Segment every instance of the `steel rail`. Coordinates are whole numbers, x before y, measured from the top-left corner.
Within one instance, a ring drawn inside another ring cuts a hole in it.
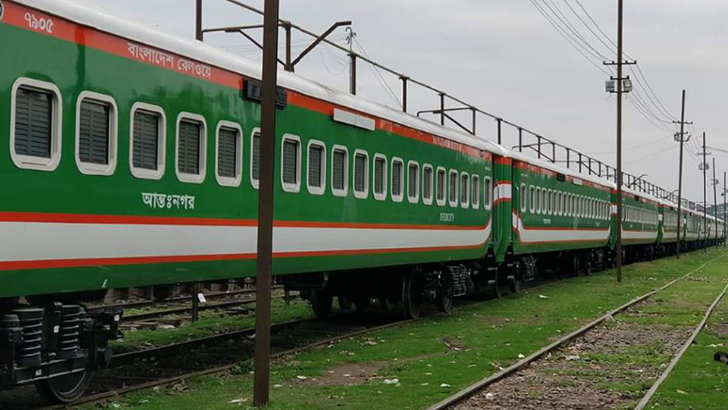
[[[651,291],[611,311],[573,332],[563,337],[543,348],[495,374],[475,383],[455,394],[428,408],[427,410],[446,410],[466,400],[487,387],[525,368],[545,355],[555,350],[568,342],[573,340],[593,329],[616,315],[645,300],[679,282],[689,277],[706,266],[724,257],[728,256],[728,253],[724,253],[682,276],[673,280],[659,288]]]
[[[677,354],[675,355],[666,369],[645,395],[635,408],[634,410],[643,410],[652,398],[664,381],[666,380],[682,357],[693,343],[706,324],[716,307],[724,297],[728,291],[728,283],[706,312],[703,319],[695,329],[690,338],[685,343]]]
[[[96,305],[88,306],[84,309],[91,312],[98,312],[106,309],[125,308],[137,308],[157,305],[161,304],[183,302],[192,300],[193,296],[189,295],[166,299],[154,300],[149,300],[134,302],[120,303],[104,305]],[[208,299],[212,299],[223,298],[227,296],[234,296],[255,293],[255,289],[244,289],[232,291],[211,293],[204,296]],[[282,289],[282,286],[275,286],[272,290]]]
[[[183,307],[181,308],[174,308],[156,311],[141,313],[124,317],[122,321],[126,323],[136,321],[142,321],[170,315],[187,313],[192,311],[193,307]],[[232,301],[208,304],[199,306],[198,311],[212,310],[239,306],[256,302],[256,299],[248,299],[246,300]]]

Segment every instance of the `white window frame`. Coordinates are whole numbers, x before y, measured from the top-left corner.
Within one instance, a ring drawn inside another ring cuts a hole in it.
[[[176,125],[175,154],[175,162],[174,166],[176,175],[180,182],[199,184],[204,182],[206,176],[207,160],[207,127],[205,118],[201,115],[187,112],[181,112],[177,118]],[[189,174],[180,172],[178,167],[179,155],[179,131],[182,120],[187,120],[199,123],[201,127],[200,132],[199,162],[198,164],[199,174]]]
[[[537,212],[537,196],[536,192],[537,190],[535,186],[533,185],[529,185],[529,201],[528,205],[529,209],[529,213],[534,214],[538,213]]]
[[[480,176],[476,174],[472,174],[470,177],[470,193],[469,191],[471,205],[472,209],[476,210],[480,208],[480,199],[481,195],[484,195],[484,185],[482,188],[480,185],[481,181]],[[474,185],[478,189],[477,196],[473,189]]]
[[[79,96],[77,101],[76,110],[75,141],[75,159],[77,167],[81,173],[85,175],[110,176],[115,172],[118,160],[118,108],[114,99],[110,96],[89,91],[83,91]],[[86,100],[95,101],[109,106],[109,127],[108,150],[108,164],[104,165],[84,162],[80,160],[80,126],[81,104]]]
[[[494,187],[493,180],[490,176],[483,177],[483,203],[484,209],[489,211],[492,209],[495,193]],[[486,192],[487,190],[488,199],[486,202],[485,198]]]
[[[435,197],[437,205],[442,207],[446,205],[448,201],[448,173],[446,168],[442,167],[437,167],[435,174],[435,189],[437,189],[437,180],[438,176],[441,171],[444,173],[443,184],[444,185],[443,190],[443,198],[441,199],[437,198],[437,191],[434,192]]]
[[[464,210],[470,207],[470,201],[471,191],[470,193],[471,183],[470,174],[466,172],[462,172],[459,176],[459,194],[458,198],[461,206]],[[462,186],[463,177],[467,178],[467,182],[465,187]],[[464,202],[462,199],[463,189],[466,189],[465,195],[466,199]]]
[[[15,81],[12,88],[11,95],[10,130],[10,148],[11,158],[13,162],[18,168],[24,169],[53,172],[58,166],[61,160],[62,140],[62,121],[63,117],[62,112],[63,105],[62,96],[59,88],[54,84],[25,77],[21,77]],[[50,158],[43,158],[15,153],[15,143],[16,123],[15,125],[17,90],[22,87],[31,88],[39,91],[51,93],[53,95],[52,104],[51,129],[50,154]]]
[[[407,184],[406,188],[407,192],[407,198],[409,203],[414,204],[418,204],[420,196],[421,188],[420,190],[421,178],[420,172],[422,168],[418,162],[410,160],[407,164],[407,173],[406,178]],[[413,164],[416,168],[415,196],[410,196],[409,193],[410,182],[409,180],[410,172],[410,168]]]
[[[313,195],[322,195],[325,193],[327,180],[327,163],[328,153],[325,142],[318,140],[309,140],[306,149],[307,158],[306,171],[306,183],[308,192]],[[314,187],[309,184],[309,175],[310,169],[309,165],[310,157],[310,150],[312,146],[316,146],[322,149],[322,155],[320,167],[321,185],[320,187]]]
[[[422,196],[423,204],[428,205],[432,205],[434,196],[436,196],[435,187],[436,172],[434,168],[431,164],[425,163],[422,167],[422,185],[423,189],[422,190],[423,195]],[[427,169],[431,170],[430,191],[430,197],[425,199],[424,192],[425,180],[424,176]]]
[[[281,139],[280,158],[280,180],[283,191],[291,193],[296,193],[300,192],[302,175],[301,170],[302,146],[300,137],[292,134],[284,134]],[[296,183],[287,183],[283,181],[284,155],[284,151],[283,146],[286,141],[291,141],[297,143],[296,162]]]
[[[447,187],[448,185],[447,197],[448,203],[450,207],[457,208],[460,200],[459,194],[460,192],[458,188],[460,181],[460,175],[458,171],[452,169],[448,172]],[[451,187],[452,175],[456,176],[455,180],[456,182],[454,189],[455,192],[454,196],[455,200],[451,200],[452,194],[451,190],[454,188]]]
[[[527,186],[525,183],[521,183],[520,188],[520,193],[519,198],[521,202],[520,206],[521,214],[526,213],[526,211],[528,207],[528,193]]]
[[[332,175],[330,180],[331,186],[332,194],[337,197],[345,197],[348,195],[349,179],[349,151],[347,147],[340,145],[334,145],[331,150],[331,158],[332,158],[330,166],[331,175]],[[344,189],[335,189],[333,185],[334,179],[333,175],[334,171],[333,167],[334,165],[334,152],[338,150],[345,152],[345,163],[343,164],[344,178]]]
[[[254,189],[259,189],[259,180],[254,179],[254,175],[253,170],[254,163],[253,159],[254,153],[254,138],[256,134],[259,134],[261,139],[261,146],[262,144],[262,135],[260,127],[255,127],[252,131],[250,135],[250,153],[249,158],[250,162],[249,169],[249,176],[251,184]],[[260,175],[260,168],[259,170],[259,177]],[[262,151],[262,145],[261,148]]]
[[[375,173],[377,159],[380,159],[384,161],[382,193],[377,193],[373,188],[373,195],[376,200],[381,201],[387,200],[388,192],[389,172],[388,165],[389,163],[387,158],[385,155],[377,153],[373,156],[372,167],[372,178],[375,178],[376,172]]]
[[[367,199],[368,197],[370,185],[369,170],[370,157],[368,152],[360,149],[356,149],[354,153],[354,157],[352,163],[352,189],[356,198],[361,199]],[[363,170],[364,176],[364,192],[358,192],[355,188],[356,168],[356,155],[364,155],[365,159],[365,165]]]
[[[243,131],[241,126],[237,123],[229,121],[222,120],[218,122],[215,133],[215,175],[217,183],[221,186],[228,187],[239,187],[242,181],[243,144]],[[235,130],[237,133],[236,149],[237,161],[235,173],[236,173],[236,177],[232,178],[219,175],[219,143],[220,131],[224,128]]]
[[[393,157],[390,166],[392,170],[395,162],[399,162],[401,166],[400,185],[400,195],[395,195],[393,189],[391,192],[391,197],[393,201],[399,203],[403,202],[404,192],[406,188],[404,183],[405,177],[405,163],[403,159],[398,157]],[[395,173],[391,172],[391,178],[394,178],[394,174]],[[394,184],[389,184],[392,186]]]
[[[129,131],[130,135],[129,142],[129,164],[132,175],[139,179],[160,180],[163,176],[165,172],[166,160],[166,136],[167,126],[166,115],[164,111],[161,107],[141,102],[137,102],[132,107],[130,117],[130,126]],[[133,161],[134,125],[134,121],[135,113],[139,110],[150,112],[160,116],[159,121],[158,138],[159,136],[157,158],[157,170],[152,170],[135,167]]]

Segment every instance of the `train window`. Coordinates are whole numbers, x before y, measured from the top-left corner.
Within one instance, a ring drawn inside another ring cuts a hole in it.
[[[332,155],[331,177],[332,191],[334,196],[343,197],[348,194],[348,151],[344,146],[333,146]]]
[[[369,178],[368,174],[369,164],[369,154],[360,150],[355,151],[354,164],[354,196],[357,198],[364,199],[368,197],[369,187]]]
[[[11,101],[11,132],[10,136],[11,156],[14,163],[19,168],[47,171],[52,171],[56,169],[60,161],[61,153],[61,135],[62,103],[60,90],[53,84],[21,77],[13,85]]]
[[[526,212],[528,203],[528,193],[526,188],[526,184],[522,183],[520,186],[519,198],[520,200],[520,209],[522,214]]]
[[[398,158],[392,159],[391,193],[393,201],[398,202],[402,202],[403,198],[404,173],[403,170],[403,160]]]
[[[309,193],[315,195],[321,195],[325,192],[326,180],[326,148],[324,143],[320,141],[312,140],[308,143],[307,166],[307,188]]]
[[[545,199],[544,214],[549,215],[552,213],[552,191],[549,189],[544,189]]]
[[[473,209],[479,209],[480,205],[480,177],[477,175],[472,175],[471,180],[471,204]],[[488,207],[487,202],[484,206]],[[486,176],[486,180],[488,179]]]
[[[177,140],[176,173],[179,180],[183,182],[196,183],[200,183],[205,179],[206,171],[206,126],[204,118],[198,115],[186,113],[179,114],[177,122]]]
[[[437,204],[440,206],[444,206],[446,202],[445,194],[446,192],[446,170],[440,166],[437,170]]]
[[[250,177],[252,186],[257,190],[259,186],[260,160],[261,139],[260,128],[253,129],[251,140],[251,147],[250,154],[251,158],[250,165]]]
[[[550,209],[552,215],[556,215],[557,213],[557,198],[556,191],[551,189],[550,193],[551,205]]]
[[[457,207],[458,201],[458,175],[457,171],[451,170],[449,176],[449,203],[451,207]]]
[[[423,165],[423,176],[422,191],[423,203],[427,205],[431,205],[433,201],[433,184],[434,180],[433,175],[433,169],[431,165]]]
[[[237,124],[232,122],[222,121],[218,125],[216,135],[216,179],[219,185],[223,186],[236,187],[240,186],[242,171],[241,151],[242,147],[242,128]]]
[[[541,214],[543,210],[544,199],[543,196],[543,189],[537,186],[536,191],[536,212],[537,214]]]
[[[464,173],[460,177],[460,203],[463,208],[468,208],[470,204],[470,179],[468,174]]]
[[[132,132],[131,145],[131,172],[136,178],[160,180],[165,170],[166,122],[164,111],[158,107],[142,103],[136,103],[132,108],[132,121],[131,128]]]
[[[492,181],[490,177],[486,177],[484,180],[484,207],[488,210],[492,209],[494,193],[494,189]]]
[[[78,99],[78,103],[76,115],[76,163],[80,172],[87,175],[110,175],[114,172],[117,161],[118,120],[116,103],[111,97],[90,92],[82,92]]]
[[[281,181],[283,190],[287,192],[300,192],[301,178],[300,166],[301,162],[301,147],[300,138],[293,135],[287,134],[282,138],[281,161]]]
[[[387,191],[387,158],[380,154],[376,154],[374,157],[374,189],[373,191],[375,199],[380,200],[385,200]]]
[[[411,203],[419,203],[419,189],[420,191],[419,182],[419,164],[411,160],[408,164],[408,174],[407,178],[408,182],[408,201]]]
[[[529,203],[529,210],[532,214],[536,212],[536,191],[535,187],[531,185],[529,188],[529,193],[528,197]]]

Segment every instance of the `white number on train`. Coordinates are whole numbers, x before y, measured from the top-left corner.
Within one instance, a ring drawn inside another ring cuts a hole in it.
[[[50,34],[53,33],[53,27],[54,23],[52,19],[48,18],[39,18],[31,13],[26,13],[24,17],[30,29],[42,31]]]

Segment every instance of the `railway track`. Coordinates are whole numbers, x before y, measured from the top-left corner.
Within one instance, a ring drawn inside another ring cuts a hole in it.
[[[118,354],[113,357],[109,371],[112,372],[125,366],[131,369],[132,375],[118,373],[107,377],[102,370],[94,379],[104,385],[108,381],[113,382],[101,391],[97,389],[73,405],[78,405],[103,403],[116,397],[143,390],[174,385],[196,377],[219,374],[238,368],[245,368],[252,363],[252,341],[254,337],[254,329],[250,328],[154,348]],[[140,375],[139,364],[147,362],[145,366],[160,367],[160,358],[174,358],[179,351],[184,350],[186,359],[194,355],[189,352],[203,347],[207,350],[218,345],[225,345],[239,352],[248,349],[249,356],[242,359],[234,354],[221,354],[227,357],[225,363],[198,370],[186,371],[162,366],[160,375]],[[404,325],[413,322],[409,320],[402,321],[398,320],[382,324],[378,324],[328,337],[318,337],[310,332],[304,337],[316,339],[307,344],[290,348],[280,348],[271,356],[274,360],[351,338],[390,328]],[[274,344],[276,335],[307,323],[322,323],[314,320],[297,320],[273,325]],[[568,280],[569,278],[560,277],[553,280],[543,281],[527,287],[523,291],[534,291],[540,288]],[[68,407],[60,405],[41,407],[34,405],[13,407],[13,410],[52,410]],[[345,317],[355,315],[352,313],[343,313],[334,317]],[[323,322],[326,329],[331,328],[331,322]],[[301,335],[293,335],[287,339],[296,339]],[[228,342],[244,340],[244,344]],[[169,374],[170,370],[179,374]]]
[[[132,302],[99,305],[87,306],[86,310],[90,312],[97,312],[109,309],[121,308],[126,309],[135,309],[155,306],[159,305],[186,302],[191,302],[193,297],[190,295],[167,299],[153,300],[148,300]],[[256,290],[254,289],[244,289],[233,291],[212,293],[205,295],[206,299],[214,300],[234,296],[240,296],[244,295],[255,294]],[[276,286],[272,288],[274,291],[283,289],[283,286]]]
[[[115,371],[117,365],[133,367],[135,373],[144,373],[143,360],[151,360],[151,367],[159,364],[159,356],[173,355],[181,349],[185,349],[187,357],[195,354],[190,351],[203,346],[218,345],[229,340],[253,338],[256,331],[252,328],[148,350],[115,355],[112,364],[112,370],[100,372],[96,377],[102,383],[116,383],[115,387],[88,395],[73,405],[84,405],[100,403],[112,398],[142,390],[173,385],[197,377],[222,373],[238,368],[244,368],[252,364],[252,343],[248,344],[250,356],[240,362],[236,357],[229,355],[226,363],[195,371],[165,368],[163,372],[178,370],[181,373],[156,378],[143,375],[129,376]],[[271,356],[273,360],[331,344],[343,340],[412,322],[408,320],[372,325],[356,325],[358,329],[341,333],[330,337],[318,337],[309,328],[306,332],[306,337],[316,339],[304,345],[290,348],[274,347],[275,353]],[[297,320],[273,325],[274,345],[276,336],[285,331],[295,332],[295,328],[307,324],[318,322],[314,320]],[[66,408],[64,405],[35,408],[38,410],[52,410]],[[343,313],[332,318],[346,319],[355,315],[354,313]],[[244,350],[246,346],[227,346],[231,349]]]
[[[517,374],[551,353],[583,336],[616,316],[649,299],[655,295],[688,278],[708,265],[728,255],[722,254],[684,275],[615,309],[569,334],[559,339],[547,346],[492,375],[469,386],[455,394],[428,408],[427,410],[451,410],[473,398],[491,386]],[[666,378],[700,331],[705,325],[712,312],[719,302],[725,295],[728,290],[728,284],[707,310],[703,319],[697,327],[693,330],[692,334],[664,372],[644,397],[635,410],[642,410],[662,382]]]

